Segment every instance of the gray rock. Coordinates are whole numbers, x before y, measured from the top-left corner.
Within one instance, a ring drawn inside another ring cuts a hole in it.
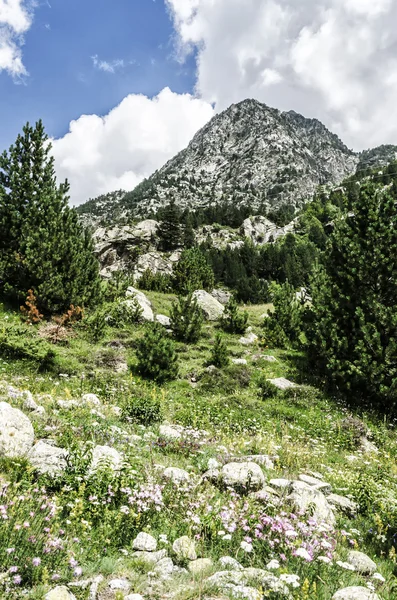
[[[201,575],[205,572],[211,569],[213,565],[213,561],[211,559],[207,558],[203,558],[201,559],[197,559],[190,562],[188,566],[188,570],[194,575],[196,576]]]
[[[169,579],[172,575],[174,569],[174,565],[172,559],[168,558],[163,558],[156,564],[153,570],[156,575],[161,579]]]
[[[14,408],[9,404],[5,402],[0,402],[0,456],[11,458],[26,456],[33,445],[34,439],[34,432],[33,427],[28,417],[18,409]]]
[[[23,394],[24,397],[23,404],[24,409],[32,411],[36,411],[39,407],[37,403],[35,401],[31,392],[29,391],[24,391]]]
[[[365,554],[361,552],[352,550],[348,553],[347,562],[355,567],[355,571],[363,575],[371,575],[376,572],[377,566],[375,562],[369,557]]]
[[[286,493],[290,490],[292,482],[289,480],[281,478],[277,479],[272,479],[268,482],[269,486],[270,486],[276,490],[277,490],[277,492],[281,494]]]
[[[248,333],[248,335],[244,336],[239,339],[239,342],[243,345],[247,346],[255,344],[258,340],[259,339],[257,335],[251,332],[252,333]]]
[[[222,589],[228,593],[230,600],[262,600],[263,596],[261,592],[254,588],[249,586],[240,585],[226,584]]]
[[[236,365],[247,365],[248,363],[249,362],[245,359],[239,358],[234,358],[233,360],[232,358],[232,363]]]
[[[232,457],[231,461],[240,463],[245,462],[253,462],[259,465],[263,466],[267,469],[274,469],[274,464],[272,459],[267,455],[257,454],[259,455],[248,455],[236,457]]]
[[[282,228],[277,226],[271,221],[265,217],[261,216],[254,216],[246,219],[243,223],[240,229],[240,232],[242,236],[251,240],[255,245],[268,243],[271,237],[275,240],[286,235],[288,233],[293,231],[294,227],[294,222]]]
[[[142,310],[141,318],[145,321],[152,322],[154,321],[154,316],[151,302],[143,292],[133,287],[129,287],[126,293],[126,297],[135,299],[138,304]],[[124,301],[128,303],[128,300]]]
[[[305,474],[301,474],[300,476],[299,474],[299,480],[320,491],[326,495],[330,494],[332,490],[332,486],[328,483],[325,482],[321,480]]]
[[[44,596],[44,600],[76,600],[75,596],[70,592],[66,586],[57,586],[51,590]]]
[[[379,596],[375,593],[370,590],[366,587],[360,586],[353,586],[351,587],[344,588],[338,591],[332,596],[332,600],[380,600]]]
[[[96,406],[100,406],[101,402],[99,398],[96,394],[91,393],[87,393],[82,396],[82,403],[87,405]]]
[[[152,536],[144,532],[140,532],[137,536],[132,542],[132,546],[134,550],[149,552],[154,552],[157,547],[157,540]]]
[[[283,597],[285,596],[289,597],[289,590],[276,576],[262,569],[248,568],[248,569],[217,572],[206,580],[208,584],[213,585],[224,591],[229,590],[231,586],[242,586],[244,587],[254,585],[262,588],[263,591],[272,591],[278,593]],[[263,598],[261,594],[259,598]]]
[[[124,600],[144,600],[144,597],[142,595],[138,594],[130,594],[127,596],[125,596]]]
[[[163,326],[167,328],[170,328],[171,324],[171,320],[170,317],[161,314],[157,314],[156,317],[156,321],[160,323]]]
[[[343,512],[349,516],[353,517],[357,514],[358,506],[355,502],[346,497],[335,494],[329,494],[327,498],[328,503],[337,510]]]
[[[164,424],[160,426],[159,432],[161,436],[170,440],[179,440],[182,436],[182,434],[183,428],[176,426]]]
[[[156,552],[142,551],[137,551],[132,554],[132,558],[139,560],[149,565],[154,565],[167,556],[167,551],[164,549]]]
[[[48,444],[43,440],[40,441],[32,447],[27,456],[27,458],[33,467],[40,473],[54,476],[63,472],[67,466],[68,451],[64,449]]]
[[[268,355],[262,355],[262,359],[266,361],[267,362],[273,363],[278,362],[276,358],[274,356]]]
[[[279,389],[283,391],[284,390],[295,387],[297,386],[294,383],[290,381],[285,378],[277,378],[273,379],[269,379],[268,381],[269,381]]]
[[[117,578],[110,581],[109,580],[108,587],[112,590],[117,590],[126,591],[128,592],[131,587],[131,583],[127,580],[123,578]]]
[[[134,281],[139,281],[146,270],[150,270],[153,274],[170,275],[172,274],[173,266],[180,259],[180,252],[172,254],[170,257],[157,251],[153,251],[140,255],[138,258],[134,268]]]
[[[210,321],[215,321],[221,318],[224,311],[224,306],[210,294],[204,290],[196,290],[193,294],[193,298],[195,298],[199,307],[200,307],[206,319]]]
[[[303,512],[301,513],[311,512],[314,518],[319,522],[325,522],[330,525],[335,525],[335,516],[332,509],[323,493],[315,489],[300,481],[294,481],[292,484],[292,493],[287,498],[288,501],[292,503],[296,510]]]
[[[109,446],[99,446],[99,445],[94,448],[92,455],[92,460],[89,473],[92,474],[96,471],[101,468],[108,467],[114,471],[118,471],[122,465],[122,456],[116,449]]]
[[[187,559],[193,561],[197,560],[196,548],[195,547],[195,542],[187,536],[182,536],[174,541],[172,548],[175,553],[179,559]]]
[[[223,305],[227,305],[231,298],[232,298],[232,294],[229,292],[224,290],[218,289],[214,289],[211,293],[211,295]]]
[[[178,484],[180,483],[187,482],[190,480],[190,476],[188,472],[182,469],[173,467],[169,467],[164,470],[163,474],[164,478],[165,478],[173,482]]]
[[[237,571],[244,570],[244,568],[237,560],[232,557],[228,556],[224,556],[219,559],[219,563],[224,569]]]
[[[230,487],[237,489],[245,488],[248,490],[255,491],[261,489],[265,484],[265,477],[261,468],[259,465],[253,462],[244,462],[240,463],[232,462],[223,466],[221,473],[221,478],[224,485]]]

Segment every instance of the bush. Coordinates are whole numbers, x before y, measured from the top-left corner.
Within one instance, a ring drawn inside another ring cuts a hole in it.
[[[159,399],[153,394],[152,396],[136,396],[128,398],[123,408],[123,416],[128,420],[147,426],[157,423],[162,421],[162,407]]]
[[[107,281],[104,287],[104,297],[106,301],[113,302],[120,298],[124,298],[126,292],[129,287],[134,285],[134,277],[122,270],[114,272],[111,279]]]
[[[142,290],[148,291],[152,291],[164,293],[168,293],[172,292],[172,283],[171,276],[166,274],[158,273],[153,273],[150,269],[146,269],[139,280],[137,282],[137,287]]]
[[[281,348],[286,348],[299,345],[300,337],[302,333],[302,323],[303,309],[301,304],[297,298],[293,288],[290,284],[286,283],[281,285],[275,284],[272,285],[272,298],[274,306],[274,311],[268,314],[263,323],[263,341],[267,346],[270,345]]]
[[[44,340],[36,336],[35,332],[31,332],[28,328],[22,325],[11,325],[4,326],[0,333],[0,354],[3,358],[20,359],[28,359],[38,363],[41,368],[49,368],[54,365],[56,354],[53,348]]]
[[[259,395],[262,400],[266,400],[270,398],[273,398],[277,396],[279,392],[278,388],[271,382],[267,379],[265,375],[262,375],[258,382]]]
[[[204,254],[197,248],[184,250],[179,261],[175,266],[173,272],[173,285],[176,292],[183,295],[187,295],[199,289],[203,289],[209,291],[213,289],[215,280],[213,271]]]
[[[110,305],[107,310],[107,314],[105,318],[108,325],[116,328],[120,328],[137,323],[141,320],[143,310],[135,298],[132,298],[127,300],[117,302]]]
[[[144,377],[151,379],[160,383],[168,380],[175,379],[178,373],[177,358],[174,343],[169,338],[163,327],[158,323],[149,323],[143,338],[138,343],[137,347],[138,369],[139,373]]]
[[[87,321],[88,331],[92,341],[96,343],[104,337],[106,333],[107,322],[106,317],[106,312],[103,308],[99,308]]]
[[[171,327],[174,337],[179,341],[190,343],[196,343],[200,337],[203,321],[203,315],[195,297],[194,299],[190,293],[186,298],[180,297],[178,298],[178,302],[173,303],[171,311]]]
[[[222,368],[226,367],[229,363],[229,354],[227,346],[225,341],[221,334],[217,332],[215,339],[214,345],[212,349],[210,363],[218,368]]]
[[[225,311],[221,319],[221,326],[224,331],[231,333],[240,334],[244,334],[246,330],[247,326],[248,318],[248,312],[246,311],[243,312],[238,310],[238,306],[236,300],[232,297],[229,302],[225,307]]]

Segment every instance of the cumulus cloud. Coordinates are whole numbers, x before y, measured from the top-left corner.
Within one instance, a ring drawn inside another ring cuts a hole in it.
[[[22,60],[22,48],[24,40],[23,35],[30,29],[33,19],[33,14],[32,10],[34,5],[32,2],[25,0],[0,0],[0,71],[6,71],[12,76],[17,79],[28,74]]]
[[[119,189],[131,190],[144,178],[149,176],[189,143],[195,132],[205,124],[213,115],[213,108],[207,103],[188,94],[176,94],[166,87],[159,95],[151,99],[143,95],[132,94],[127,97],[104,117],[93,115],[84,115],[70,123],[69,132],[63,137],[53,141],[53,150],[56,162],[57,174],[60,180],[68,178],[71,184],[71,204],[79,204],[91,197]]]
[[[382,143],[397,143],[397,121],[394,117],[397,104],[397,0],[245,0],[166,0],[177,35],[177,57],[182,60],[193,51],[197,53],[197,78],[196,91],[203,100],[216,103],[217,111],[248,97],[253,97],[283,110],[294,109],[308,116],[316,116],[336,132],[351,146],[358,149]]]

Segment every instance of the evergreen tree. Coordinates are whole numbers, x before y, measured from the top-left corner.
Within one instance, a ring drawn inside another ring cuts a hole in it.
[[[263,342],[267,345],[271,345],[281,348],[285,348],[298,345],[302,329],[302,324],[303,308],[300,302],[297,298],[293,287],[288,282],[280,285],[276,284],[272,284],[271,291],[274,310],[268,314],[263,323]]]
[[[221,334],[218,332],[215,337],[215,339],[211,354],[211,358],[210,360],[211,364],[218,368],[222,368],[226,367],[229,363],[229,354],[227,346],[225,341]]]
[[[214,274],[203,253],[197,247],[192,249],[184,250],[179,261],[175,266],[173,272],[173,282],[175,290],[180,294],[185,295],[189,294],[197,289],[212,290],[214,286]]]
[[[162,215],[162,220],[159,226],[158,232],[162,249],[165,251],[171,251],[177,248],[181,245],[182,238],[181,217],[180,212],[173,198],[170,203],[164,208]]]
[[[224,313],[221,319],[221,326],[224,331],[231,333],[240,334],[244,334],[246,330],[247,326],[248,318],[248,311],[239,311],[238,306],[236,300],[232,297],[226,306]]]
[[[33,290],[37,299],[39,308],[47,312],[56,312],[68,308],[70,304],[79,305],[88,304],[98,298],[100,287],[97,261],[94,256],[91,236],[79,223],[76,211],[68,207],[68,182],[57,186],[53,158],[43,125],[40,120],[33,129],[28,123],[8,152],[4,152],[0,158],[0,294],[19,302],[25,298],[29,289]]]
[[[138,368],[139,372],[142,376],[153,380],[160,383],[169,380],[176,379],[178,372],[177,357],[174,343],[167,335],[163,326],[158,323],[149,323],[146,328],[145,336],[138,342],[137,350]]]
[[[321,265],[317,270],[313,280],[312,293],[311,327],[308,334],[313,357],[321,363],[330,379],[347,389],[354,389],[385,399],[390,403],[395,402],[397,389],[397,313],[396,309],[397,287],[397,222],[396,199],[392,190],[380,187],[371,181],[361,185],[357,199],[352,199],[351,213],[337,221]]]
[[[195,297],[194,299],[190,293],[186,298],[180,296],[177,302],[173,303],[171,311],[171,328],[176,339],[183,342],[193,343],[197,342],[200,337],[203,321],[202,312]]]
[[[183,240],[183,244],[186,249],[189,249],[194,247],[196,243],[195,233],[193,227],[192,220],[189,216],[188,218],[185,227],[184,231]]]

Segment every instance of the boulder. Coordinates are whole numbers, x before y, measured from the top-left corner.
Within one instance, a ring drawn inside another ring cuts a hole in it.
[[[139,560],[148,565],[154,565],[167,556],[167,551],[164,549],[156,552],[150,551],[152,552],[146,551],[137,551],[132,554],[132,558]]]
[[[172,548],[176,555],[179,560],[187,559],[191,561],[197,560],[196,548],[195,547],[195,542],[187,536],[182,536],[174,541]]]
[[[66,586],[57,586],[51,590],[44,596],[44,600],[76,600],[75,596],[70,592]]]
[[[242,570],[244,569],[242,565],[235,559],[232,557],[228,556],[224,556],[219,559],[219,563],[224,569],[237,571]]]
[[[358,508],[357,504],[353,501],[346,497],[335,494],[329,494],[327,498],[328,503],[337,510],[338,510],[344,513],[348,516],[352,517],[356,515]]]
[[[361,552],[352,550],[348,553],[347,562],[352,565],[356,569],[354,570],[362,575],[371,575],[376,572],[377,566],[375,562],[369,557],[365,554]]]
[[[193,293],[193,297],[196,298],[198,306],[200,307],[206,319],[210,321],[215,321],[221,318],[224,311],[224,307],[219,301],[206,291],[202,290],[197,290]]]
[[[0,456],[11,458],[26,456],[33,445],[34,439],[34,432],[33,427],[29,419],[23,412],[18,409],[14,408],[9,404],[5,402],[0,402]]]
[[[131,583],[127,580],[123,578],[118,578],[110,581],[109,580],[108,587],[112,590],[117,590],[126,591],[128,592],[131,587]]]
[[[292,484],[292,492],[286,499],[292,503],[296,510],[303,512],[301,513],[311,512],[313,516],[318,522],[325,522],[330,525],[335,525],[335,518],[334,513],[325,496],[321,491],[319,491],[300,481],[294,481]]]
[[[275,240],[286,235],[288,233],[293,231],[294,227],[294,222],[291,223],[284,227],[279,227],[265,217],[261,216],[254,216],[246,219],[240,227],[240,234],[244,237],[249,239],[256,245],[268,243],[271,238]]]
[[[344,588],[338,591],[332,596],[332,600],[380,600],[379,596],[366,587],[360,586],[353,586],[351,587]]]
[[[281,582],[275,575],[264,570],[255,568],[248,568],[241,570],[237,570],[217,572],[206,580],[207,583],[216,587],[224,591],[230,590],[232,586],[242,586],[244,587],[254,585],[262,589],[262,593],[270,591],[277,593],[282,597],[289,597],[289,591],[286,585]],[[260,594],[260,600],[264,595]]]
[[[274,464],[272,459],[268,455],[262,454],[258,454],[254,455],[248,455],[233,457],[230,462],[235,462],[239,463],[246,462],[252,462],[262,466],[268,469],[274,469]]]
[[[177,426],[170,425],[164,424],[165,425],[161,425],[159,430],[160,436],[168,439],[173,441],[178,440],[182,437],[182,433],[183,429],[181,427]]]
[[[281,478],[277,479],[272,479],[268,482],[270,487],[275,489],[277,492],[281,494],[286,493],[290,490],[292,482],[289,480]]]
[[[213,561],[211,559],[207,558],[203,558],[201,559],[197,559],[190,562],[188,566],[188,569],[193,575],[198,576],[211,569],[213,565]]]
[[[274,356],[268,355],[262,355],[262,360],[266,360],[264,361],[272,363],[278,362],[276,358]]]
[[[32,447],[27,456],[28,459],[31,464],[39,473],[54,476],[63,472],[67,466],[68,451],[66,450],[47,443],[43,440],[40,440]]]
[[[171,324],[171,320],[170,317],[161,314],[157,314],[159,315],[156,315],[156,321],[166,328],[170,328]]]
[[[242,337],[241,337],[239,341],[241,344],[247,346],[255,344],[258,340],[259,339],[257,335],[251,332],[247,335]]]
[[[134,550],[150,552],[154,552],[157,547],[157,543],[156,539],[152,536],[144,532],[140,532],[134,540],[133,539],[132,546]]]
[[[82,402],[87,405],[94,406],[100,406],[101,402],[99,398],[96,394],[91,393],[87,393],[82,396]]]
[[[141,318],[145,321],[154,322],[154,316],[151,303],[144,293],[137,289],[133,287],[128,287],[126,294],[127,300],[123,302],[129,303],[129,299],[134,298],[142,310]]]
[[[239,365],[244,366],[248,364],[248,361],[246,359],[240,358],[235,358],[231,360],[234,365]]]
[[[316,478],[305,474],[301,474],[300,476],[299,474],[299,480],[320,491],[324,494],[326,495],[330,494],[332,490],[332,486],[328,483]]]
[[[188,472],[182,469],[174,467],[169,467],[164,470],[163,474],[164,478],[165,478],[177,484],[187,482],[190,480],[190,476]]]
[[[120,453],[114,448],[107,446],[102,446],[98,445],[93,449],[92,458],[90,469],[90,475],[99,469],[98,468],[108,467],[115,471],[119,470],[122,464],[122,457]]]
[[[139,256],[134,269],[134,277],[135,281],[139,281],[145,271],[150,270],[153,274],[168,275],[172,274],[174,264],[180,260],[180,252],[172,254],[171,256],[167,256],[158,252],[149,252]]]
[[[238,489],[245,488],[248,490],[255,491],[261,489],[265,484],[265,477],[261,468],[259,465],[253,462],[241,462],[243,463],[232,462],[223,466],[221,473],[221,478],[224,485],[228,487],[232,487]]]
[[[290,381],[285,378],[277,378],[273,379],[269,379],[268,381],[269,381],[279,389],[283,391],[284,390],[295,387],[297,386],[294,383]]]
[[[156,564],[153,570],[157,577],[161,579],[168,579],[171,577],[174,570],[174,566],[173,562],[171,558],[163,558]]]
[[[219,289],[216,289],[212,290],[211,295],[223,305],[227,305],[232,297],[232,293],[224,290]]]

